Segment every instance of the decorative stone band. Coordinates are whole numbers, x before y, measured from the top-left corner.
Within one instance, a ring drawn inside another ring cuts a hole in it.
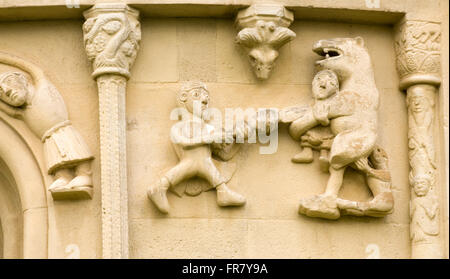
[[[440,50],[441,46],[440,41],[441,39],[440,24],[420,21],[406,21],[397,26],[395,42],[395,49],[397,57],[397,67],[400,78],[400,89],[405,90],[410,86],[416,84],[428,84],[437,86],[441,83],[440,70]]]
[[[86,21],[83,25],[84,40],[86,52],[89,60],[93,63],[94,70],[92,75],[94,79],[103,74],[116,74],[124,76],[128,79],[130,75],[129,70],[135,59],[141,38],[140,24],[138,20],[139,15],[138,11],[120,3],[112,4],[98,4],[84,13]]]
[[[397,56],[397,67],[400,78],[400,89],[407,94],[406,101],[408,109],[408,141],[410,172],[409,177],[411,189],[410,214],[410,230],[412,258],[441,258],[443,251],[439,234],[440,230],[439,201],[437,197],[440,189],[437,180],[437,167],[435,161],[435,151],[433,135],[435,97],[435,93],[441,81],[440,74],[440,24],[420,21],[406,21],[397,26],[395,42],[395,48]]]

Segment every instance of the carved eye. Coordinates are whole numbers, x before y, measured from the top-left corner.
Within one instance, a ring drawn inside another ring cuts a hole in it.
[[[252,56],[254,55],[249,55],[250,62],[252,63],[256,63],[257,60],[256,57]]]

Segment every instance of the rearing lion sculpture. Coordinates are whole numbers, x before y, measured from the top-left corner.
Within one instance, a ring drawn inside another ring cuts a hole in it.
[[[337,93],[322,101],[320,107],[312,106],[285,109],[280,115],[281,121],[291,123],[289,129],[290,135],[298,141],[307,130],[319,125],[329,125],[334,136],[329,155],[329,168],[330,176],[324,193],[308,199],[304,199],[300,202],[299,213],[314,217],[333,219],[339,218],[341,214],[364,215],[378,217],[391,213],[393,208],[393,198],[391,190],[390,175],[387,164],[387,155],[381,148],[376,145],[377,133],[377,113],[379,101],[379,94],[375,84],[374,75],[369,54],[361,37],[355,38],[340,38],[328,40],[321,40],[314,44],[313,51],[325,58],[315,63],[321,69],[325,69],[335,72],[339,80],[340,87]],[[365,202],[350,201],[338,198],[338,193],[342,185],[344,173],[347,167],[351,167],[364,173],[369,187],[374,197],[371,201]]]

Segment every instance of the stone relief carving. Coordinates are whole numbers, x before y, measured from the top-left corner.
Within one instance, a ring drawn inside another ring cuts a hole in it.
[[[433,246],[436,238],[439,234],[439,204],[435,189],[436,169],[435,154],[432,135],[433,133],[434,96],[435,88],[431,85],[414,85],[409,88],[406,100],[408,109],[409,127],[408,139],[409,145],[409,158],[411,168],[409,178],[412,189],[410,211],[411,222],[410,224],[411,238],[413,246],[413,257],[419,257],[424,252],[419,252],[414,246],[430,245]],[[430,257],[429,253],[424,256]]]
[[[129,70],[134,61],[138,51],[141,38],[140,23],[136,20],[137,14],[131,17],[123,13],[114,11],[106,13],[98,13],[98,10],[93,10],[86,15],[88,17],[83,26],[84,39],[86,52],[88,59],[92,62],[94,70],[93,75],[94,78],[99,75],[112,72],[119,73],[125,77],[129,77]],[[133,12],[130,8],[127,12]]]
[[[92,183],[90,161],[94,158],[82,137],[70,122],[64,100],[58,91],[37,67],[19,59],[5,54],[0,54],[0,62],[16,67],[28,73],[33,80],[29,80],[22,72],[5,72],[0,75],[0,109],[12,117],[19,119],[25,122],[30,129],[44,143],[44,151],[48,173],[54,176],[55,180],[48,188],[55,200],[64,199],[88,199],[92,197]]]
[[[412,258],[439,258],[443,256],[439,241],[440,223],[437,178],[437,167],[435,155],[433,132],[435,97],[436,90],[440,83],[440,59],[441,33],[439,24],[421,21],[405,21],[397,26],[396,30],[395,45],[397,56],[397,67],[400,78],[400,90],[406,90],[406,102],[408,110],[408,123],[409,127],[408,138],[410,172],[409,177],[411,189],[410,215],[411,219],[410,228],[412,244]]]
[[[300,140],[305,149],[294,157],[293,162],[311,162],[310,148],[321,150],[321,168],[325,169],[329,165],[328,170],[330,174],[325,193],[306,199],[300,200],[299,213],[309,216],[330,219],[337,219],[342,215],[349,215],[381,217],[391,213],[393,209],[393,200],[387,154],[376,144],[377,134],[377,112],[379,95],[375,83],[370,57],[361,37],[355,38],[340,38],[328,40],[321,40],[314,44],[313,51],[325,58],[316,62],[319,69],[324,69],[315,76],[313,83],[313,93],[315,101],[313,106],[290,107],[280,111],[280,122],[290,123],[289,130],[290,135],[296,140]],[[345,200],[337,197],[342,184],[344,173],[348,166],[361,172],[366,176],[366,182],[374,197],[369,202],[360,202]],[[310,130],[321,125],[320,130]]]
[[[395,48],[397,56],[397,66],[398,72],[401,78],[401,88],[405,88],[415,83],[419,83],[424,80],[427,83],[440,84],[440,58],[441,38],[440,25],[435,23],[416,21],[407,21],[397,27],[395,42]]]
[[[263,80],[268,79],[277,59],[279,54],[278,49],[288,42],[296,37],[295,33],[287,28],[293,20],[293,13],[289,11],[282,6],[266,5],[253,5],[246,9],[239,12],[236,21],[239,28],[241,29],[236,38],[237,43],[245,47],[248,51],[248,57],[251,65],[257,78]]]
[[[208,107],[209,101],[209,93],[205,84],[198,82],[186,82],[178,93],[177,100],[179,107],[183,109],[182,119],[178,123],[174,125],[171,131],[171,138],[174,148],[179,159],[179,163],[164,174],[156,183],[151,185],[148,189],[148,197],[161,212],[168,213],[170,209],[166,194],[168,189],[175,186],[185,180],[194,177],[200,177],[206,180],[210,185],[210,189],[215,187],[217,194],[217,204],[220,206],[243,206],[246,202],[245,197],[230,189],[226,184],[231,178],[234,172],[234,168],[225,175],[221,172],[222,168],[222,163],[214,159],[212,155],[222,161],[227,161],[237,152],[230,140],[224,137],[231,136],[226,132],[220,133],[215,132],[217,128],[203,120],[202,115]],[[196,104],[200,104],[200,111],[196,111],[194,107]],[[202,133],[194,133],[196,128]],[[235,132],[231,137],[237,137]]]

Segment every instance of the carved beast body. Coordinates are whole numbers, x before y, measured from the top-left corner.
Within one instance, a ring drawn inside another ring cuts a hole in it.
[[[359,158],[369,156],[375,146],[377,134],[377,112],[379,100],[379,94],[375,84],[374,76],[368,51],[365,47],[361,38],[340,38],[329,40],[321,40],[314,45],[313,50],[320,55],[325,56],[325,59],[315,62],[319,67],[333,70],[338,75],[341,85],[340,92],[328,100],[330,109],[329,114],[331,129],[336,136],[331,149],[330,164],[338,169],[355,161]]]

